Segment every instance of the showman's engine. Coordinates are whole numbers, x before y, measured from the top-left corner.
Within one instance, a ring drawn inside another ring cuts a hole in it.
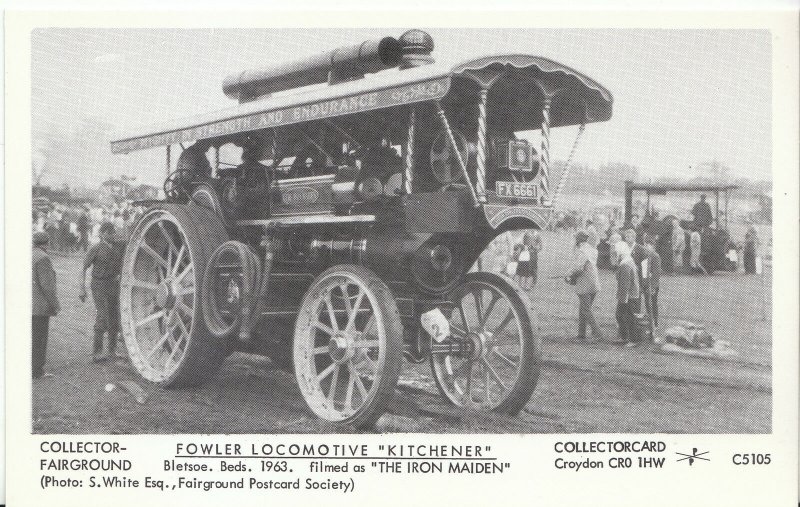
[[[516,415],[530,399],[538,378],[540,353],[531,301],[511,277],[482,270],[477,258],[490,242],[504,232],[546,227],[562,185],[550,185],[550,127],[582,126],[611,118],[612,94],[590,78],[549,58],[513,53],[472,59],[453,66],[433,64],[431,35],[411,29],[398,38],[382,37],[291,62],[226,76],[222,91],[238,103],[230,108],[133,133],[111,143],[116,154],[165,145],[168,174],[164,184],[165,201],[150,201],[131,232],[124,257],[120,293],[121,325],[132,366],[144,379],[170,388],[207,382],[233,350],[268,355],[276,365],[293,371],[304,400],[315,415],[329,421],[367,428],[378,420],[393,399],[404,359],[419,364],[429,360],[433,379],[446,401],[457,406]],[[524,138],[539,129],[540,143]]]

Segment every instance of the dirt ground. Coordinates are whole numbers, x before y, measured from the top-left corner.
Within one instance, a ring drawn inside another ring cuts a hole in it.
[[[662,329],[681,319],[703,324],[715,336],[729,341],[740,355],[730,359],[707,359],[656,353],[644,346],[628,349],[606,342],[588,345],[570,342],[576,331],[577,298],[562,280],[547,278],[566,272],[571,252],[571,235],[545,232],[543,236],[545,247],[539,260],[540,279],[530,295],[538,314],[543,357],[540,381],[531,399],[519,416],[511,417],[451,410],[438,395],[427,365],[406,365],[391,411],[409,418],[394,418],[415,424],[390,426],[388,430],[439,433],[560,433],[564,432],[763,433],[771,432],[771,290],[769,270],[765,277],[726,273],[707,277],[680,275],[663,277],[660,299]],[[55,377],[33,380],[32,427],[34,433],[101,434],[153,433],[284,433],[347,432],[352,430],[318,421],[308,413],[292,374],[274,368],[267,358],[237,353],[228,358],[216,379],[201,388],[166,390],[143,381],[127,362],[92,364],[89,357],[94,306],[77,301],[77,287],[81,260],[76,257],[54,257],[63,312],[52,320],[46,369]],[[613,272],[601,272],[602,289],[594,309],[607,336],[615,335]],[[142,404],[124,389],[104,390],[105,384],[126,381],[135,381],[147,395]]]

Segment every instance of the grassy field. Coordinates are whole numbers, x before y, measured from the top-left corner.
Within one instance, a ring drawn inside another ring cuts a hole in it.
[[[510,417],[462,412],[455,417],[430,417],[418,412],[420,406],[446,407],[432,383],[428,365],[406,365],[392,410],[419,422],[410,430],[437,433],[681,432],[696,433],[763,433],[771,431],[771,277],[720,274],[709,277],[663,276],[660,301],[662,328],[682,319],[704,324],[714,336],[730,341],[739,356],[723,360],[659,354],[643,346],[627,350],[611,343],[581,344],[569,341],[576,333],[577,299],[568,284],[547,277],[564,274],[570,264],[572,238],[569,234],[544,232],[539,281],[531,294],[544,347],[539,385],[520,416]],[[63,312],[52,321],[47,367],[56,377],[33,381],[33,431],[39,433],[285,433],[349,431],[318,421],[309,415],[292,375],[274,368],[267,358],[236,353],[227,360],[217,378],[203,387],[168,391],[146,383],[125,362],[92,364],[89,356],[93,308],[90,303],[79,303],[76,293],[80,259],[59,256],[53,260],[58,274]],[[615,334],[613,272],[602,271],[602,290],[595,304],[596,314],[608,337]],[[121,388],[106,393],[104,385],[126,380],[136,381],[148,395],[142,405]]]

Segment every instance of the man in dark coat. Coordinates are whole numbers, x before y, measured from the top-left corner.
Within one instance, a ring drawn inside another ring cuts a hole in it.
[[[85,252],[88,250],[88,238],[90,227],[90,223],[88,213],[84,210],[82,210],[78,218],[77,224],[78,240],[76,247],[76,250],[81,250]]]
[[[32,377],[37,378],[53,375],[44,373],[50,317],[57,315],[60,310],[60,306],[57,294],[56,281],[56,275],[47,252],[49,237],[47,233],[38,232],[33,235],[32,268]]]
[[[91,284],[92,296],[97,310],[96,321],[94,327],[93,360],[99,362],[107,359],[103,355],[103,340],[106,332],[108,336],[108,358],[113,359],[116,355],[116,347],[119,328],[119,287],[122,257],[121,253],[114,240],[115,232],[113,224],[106,222],[100,226],[100,241],[89,250],[85,258],[81,281],[79,297],[84,302],[86,298],[86,273],[92,267]]]
[[[713,214],[709,204],[706,201],[706,195],[701,193],[700,201],[695,204],[692,211],[694,222],[699,230],[710,226],[713,221]]]

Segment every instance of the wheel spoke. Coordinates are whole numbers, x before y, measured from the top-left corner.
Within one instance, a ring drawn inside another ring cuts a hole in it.
[[[355,380],[355,382],[362,397],[362,402],[366,401],[367,394],[368,392],[356,370],[352,360],[348,362],[348,367]]]
[[[157,252],[143,239],[141,243],[141,249],[149,255],[162,267],[168,270],[170,267],[167,261]]]
[[[353,347],[359,349],[365,349],[378,348],[380,344],[379,340],[358,340],[353,342]]]
[[[172,276],[176,276],[185,255],[186,247],[185,245],[182,245],[179,250],[171,270],[170,275]]]
[[[132,286],[135,287],[147,289],[153,291],[159,290],[159,285],[155,283],[142,280],[136,278],[132,278],[131,283]]]
[[[481,321],[483,314],[482,289],[477,289],[476,291],[472,292],[475,303],[475,307],[478,323],[478,328],[482,327],[481,326]]]
[[[188,317],[192,318],[192,309],[189,307],[183,302],[179,300],[179,301],[176,302],[176,307]]]
[[[333,406],[335,399],[336,391],[340,368],[340,364],[336,364],[336,366],[333,372],[333,375],[329,391],[327,398],[328,402]]]
[[[348,330],[352,329],[355,324],[356,318],[361,306],[363,299],[364,295],[364,291],[359,287],[359,293],[357,294],[355,303],[353,304],[348,316],[348,320],[346,328]]]
[[[361,353],[360,358],[364,360],[358,365],[365,363],[363,362],[369,363],[370,367],[370,369],[373,373],[377,373],[378,366],[376,362],[366,353]]]
[[[170,364],[175,356],[175,355],[180,349],[180,345],[183,341],[182,339],[177,341],[173,347],[172,351],[165,362],[164,367],[164,369],[166,372],[169,368]]]
[[[514,361],[503,354],[496,348],[495,347],[492,351],[492,352],[509,365],[515,368],[517,367],[517,363],[514,362]]]
[[[180,274],[176,275],[174,279],[174,283],[179,284],[188,273],[193,270],[193,264],[189,263]]]
[[[493,293],[493,297],[488,306],[483,313],[483,316],[478,318],[480,319],[479,327],[485,327],[488,322],[492,312],[496,304],[500,300],[500,296]]]
[[[337,367],[337,363],[333,362],[320,373],[317,377],[317,381],[320,382],[329,376],[334,370]]]
[[[471,331],[469,324],[467,320],[465,311],[463,307],[463,302],[459,302],[459,306],[458,306],[461,317],[465,328],[467,332]]]
[[[312,327],[316,327],[318,329],[331,336],[335,335],[335,331],[330,327],[323,323],[319,321],[317,321],[312,324]]]
[[[175,292],[175,296],[182,296],[191,295],[195,293],[195,288],[194,286],[191,286],[187,287],[182,287],[178,290]]]
[[[486,367],[487,366],[484,361],[484,366],[481,368],[484,373],[484,382],[485,386],[484,387],[487,404],[491,406],[491,395],[489,371]]]
[[[348,412],[352,410],[352,401],[353,391],[355,380],[355,376],[353,373],[352,369],[348,369],[348,382],[345,399],[344,410]]]
[[[166,332],[159,340],[155,345],[144,357],[149,360],[152,356],[154,352],[163,346],[163,345],[171,335],[171,331],[169,328]]]
[[[165,310],[161,309],[149,315],[138,321],[136,321],[134,326],[137,328],[164,316],[164,311]]]
[[[491,365],[488,360],[484,358],[483,361],[487,371],[487,386],[488,384],[489,372],[495,380],[505,391],[509,391],[509,387],[505,384],[496,371]]]
[[[171,250],[176,251],[178,249],[171,236],[166,229],[163,221],[158,222],[158,226],[169,245]]]
[[[457,336],[462,337],[462,338],[466,336],[466,331],[451,323],[450,322],[450,326],[451,334],[455,334]]]
[[[352,313],[352,302],[349,295],[347,283],[339,284],[339,288],[342,294],[343,299],[345,303],[346,310],[349,317]]]
[[[175,315],[175,316],[179,326],[184,334],[188,339],[189,336],[189,332],[183,320],[178,313],[177,311]]]
[[[378,334],[369,331],[371,330],[378,331],[375,329],[376,323],[375,315],[372,314],[365,325],[363,331],[361,332],[362,336],[375,336]]]
[[[496,337],[501,334],[501,333],[512,319],[514,315],[511,309],[509,309],[507,314],[503,321],[499,325],[493,332],[492,330],[492,335]]]
[[[312,352],[313,352],[313,355],[317,355],[330,352],[328,346],[318,346],[320,347],[315,347]]]
[[[473,400],[472,399],[472,395],[471,391],[472,387],[472,377],[473,361],[468,360],[468,367],[465,393],[468,401],[468,405],[472,405]]]
[[[338,321],[337,321],[333,307],[330,297],[330,291],[325,296],[324,300],[332,327],[335,331],[339,331]]]

